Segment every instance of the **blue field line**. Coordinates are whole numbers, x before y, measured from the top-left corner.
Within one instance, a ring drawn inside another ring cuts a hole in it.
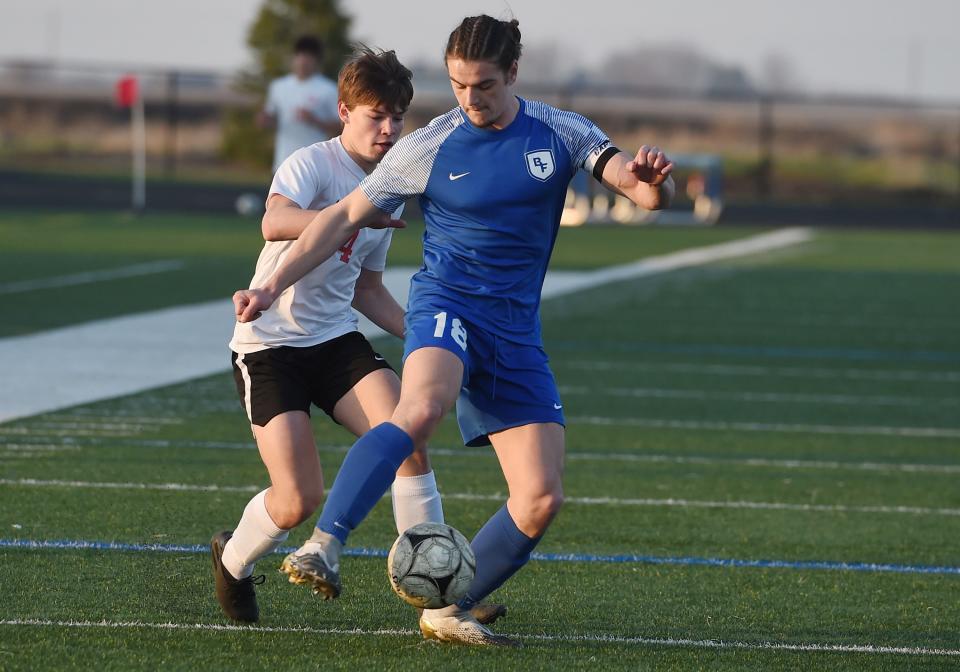
[[[856,562],[767,560],[752,560],[729,558],[674,557],[635,555],[616,555],[533,553],[532,560],[552,562],[571,562],[617,564],[639,564],[749,568],[815,570],[960,575],[960,567]],[[0,539],[0,548],[92,550],[175,553],[209,553],[209,545],[145,544],[76,540],[40,540]],[[389,550],[359,547],[344,549],[343,555],[351,557],[365,557],[386,558]],[[285,554],[295,551],[297,547],[281,547],[274,552]]]
[[[618,342],[586,342],[549,339],[546,344],[548,350],[578,350],[587,349],[603,351],[617,351],[699,355],[721,355],[753,357],[811,359],[833,359],[859,361],[887,361],[949,363],[960,362],[960,352],[916,350],[901,351],[855,348],[818,348],[781,346],[746,346],[711,344],[693,344],[687,345],[634,342],[630,343]]]

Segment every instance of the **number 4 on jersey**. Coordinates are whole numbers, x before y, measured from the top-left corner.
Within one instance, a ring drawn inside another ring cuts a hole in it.
[[[359,235],[360,231],[358,230],[348,239],[344,245],[340,247],[338,251],[341,253],[340,258],[341,262],[347,263],[352,255],[353,247]]]

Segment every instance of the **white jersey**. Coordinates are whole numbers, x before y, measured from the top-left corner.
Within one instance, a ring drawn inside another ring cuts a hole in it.
[[[319,128],[297,118],[297,110],[304,107],[321,120],[332,122],[338,120],[338,93],[336,83],[320,75],[314,75],[302,81],[292,74],[274,80],[269,87],[265,109],[270,114],[276,116],[277,124],[273,169],[277,170],[282,162],[298,149],[328,139],[327,135]]]
[[[358,319],[351,307],[356,283],[362,269],[383,271],[393,230],[363,228],[325,261],[283,292],[268,310],[253,322],[236,324],[230,347],[234,352],[243,354],[281,346],[308,347],[322,343],[358,329]],[[335,203],[353,191],[366,174],[347,153],[338,137],[297,150],[283,163],[273,179],[270,193],[283,195],[304,209],[318,210]],[[259,257],[250,287],[261,287],[281,264],[295,241],[267,241]],[[398,218],[403,206],[393,214]]]

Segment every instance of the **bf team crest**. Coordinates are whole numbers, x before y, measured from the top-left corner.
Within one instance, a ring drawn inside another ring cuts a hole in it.
[[[536,150],[525,154],[528,171],[532,177],[541,181],[545,181],[551,177],[555,170],[555,166],[552,149]]]

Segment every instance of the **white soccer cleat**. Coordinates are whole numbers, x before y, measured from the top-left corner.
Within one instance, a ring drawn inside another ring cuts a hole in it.
[[[330,546],[313,540],[308,540],[303,546],[284,558],[279,571],[286,574],[290,582],[299,585],[310,585],[315,595],[321,596],[326,600],[338,597],[341,591],[341,583],[339,573],[339,549],[335,549]]]
[[[500,646],[519,647],[520,643],[512,638],[494,633],[478,622],[471,613],[460,608],[456,605],[451,605],[442,609],[426,610],[420,615],[419,626],[425,639],[451,643],[479,646]]]

